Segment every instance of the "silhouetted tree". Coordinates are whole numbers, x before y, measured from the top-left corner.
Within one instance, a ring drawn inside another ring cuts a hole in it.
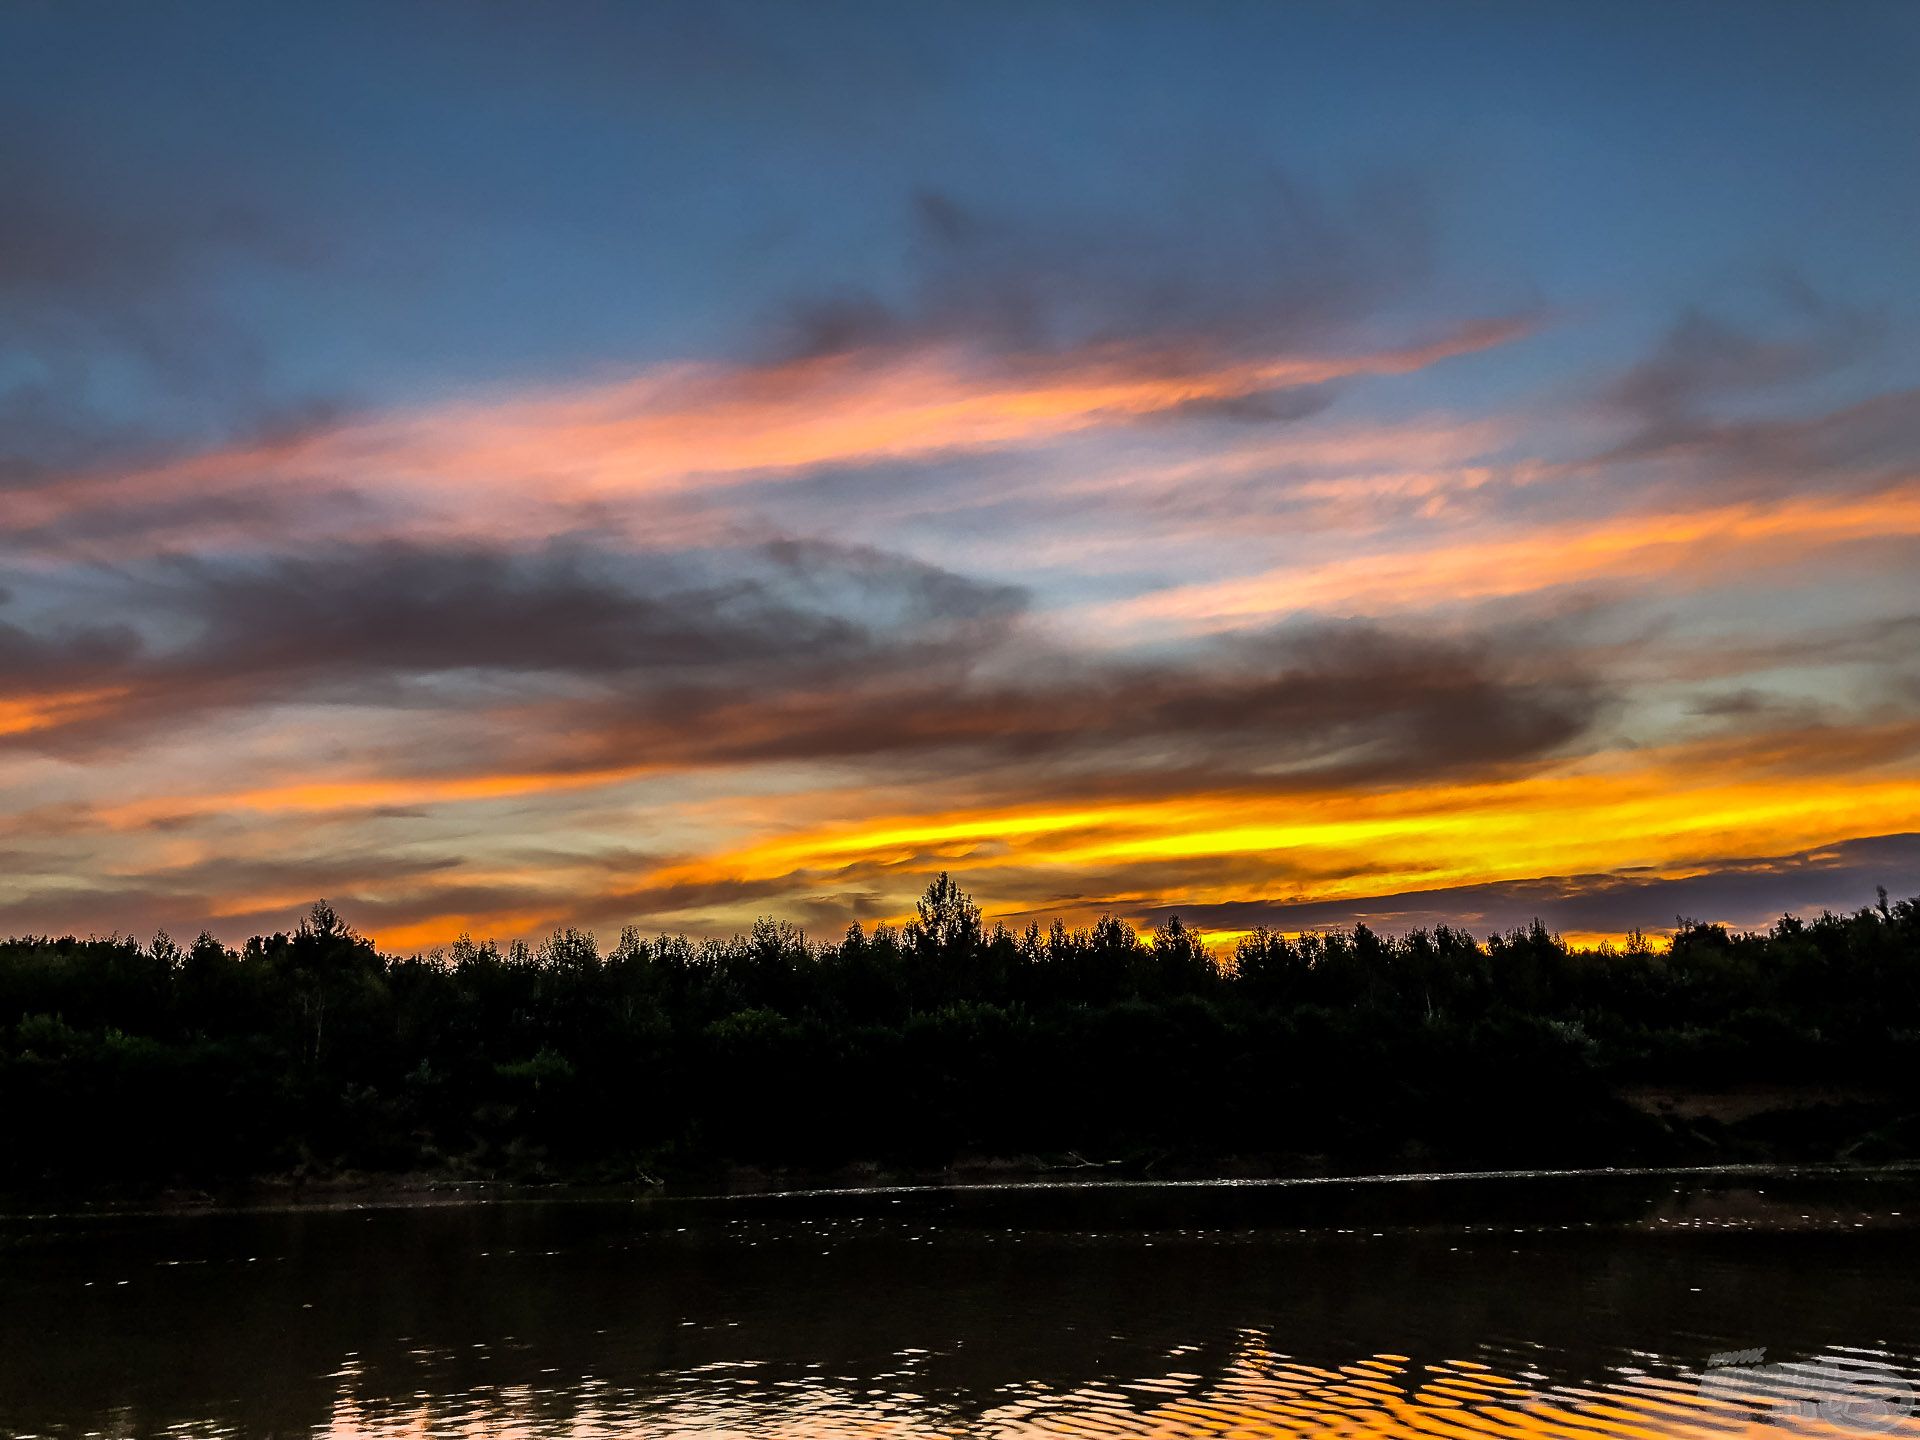
[[[563,928],[536,947],[460,938],[440,954],[386,957],[322,902],[294,929],[244,944],[37,937],[0,941],[0,1111],[10,1122],[0,1181],[193,1178],[343,1167],[622,1178],[729,1161],[824,1165],[857,1158],[939,1163],[957,1154],[1316,1155],[1333,1164],[1613,1162],[1617,1159],[1920,1154],[1920,901],[1883,899],[1848,916],[1786,917],[1761,934],[1683,921],[1665,951],[1635,934],[1623,946],[1576,950],[1538,924],[1479,943],[1462,931],[1246,933],[1222,965],[1195,931],[1171,916],[1144,941],[1128,919],[987,928],[974,901],[943,873],[902,930],[854,925],[829,945],[771,918],[730,939],[647,938],[629,927],[605,955],[590,932]],[[1827,1110],[1795,1131],[1664,1127],[1617,1098],[1628,1087],[1753,1083],[1811,1084],[1884,1097]]]
[[[909,942],[915,950],[948,954],[971,949],[979,944],[982,932],[981,910],[944,870],[931,882],[916,906],[916,919],[907,926]]]

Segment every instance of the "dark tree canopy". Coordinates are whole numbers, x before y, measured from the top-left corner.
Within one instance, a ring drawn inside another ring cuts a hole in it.
[[[215,940],[23,938],[0,942],[0,1104],[10,1121],[0,1176],[9,1185],[167,1182],[347,1170],[619,1179],[745,1164],[824,1168],[858,1160],[924,1167],[966,1156],[1097,1157],[1165,1166],[1595,1163],[1720,1158],[1879,1158],[1920,1152],[1920,903],[1886,900],[1847,916],[1785,917],[1763,934],[1685,922],[1664,951],[1636,937],[1622,948],[1573,949],[1539,925],[1480,941],[1456,929],[1245,935],[1226,953],[1174,918],[1145,938],[1111,915],[1089,929],[987,926],[971,897],[943,873],[902,930],[853,928],[830,944],[770,918],[731,940],[649,939],[630,928],[605,952],[592,933],[564,929],[537,947],[462,940],[429,956],[385,956],[323,902],[295,929],[228,947]],[[1829,1102],[1770,1127],[1668,1115],[1632,1096],[1736,1088],[1816,1094]]]

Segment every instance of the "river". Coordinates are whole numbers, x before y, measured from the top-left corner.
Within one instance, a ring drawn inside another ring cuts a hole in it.
[[[187,1213],[31,1213],[0,1217],[0,1435],[930,1437],[1375,1435],[1484,1440],[1505,1436],[1919,1435],[1920,1174],[1781,1172],[1368,1179],[1340,1183],[1077,1184],[684,1197],[503,1199]]]

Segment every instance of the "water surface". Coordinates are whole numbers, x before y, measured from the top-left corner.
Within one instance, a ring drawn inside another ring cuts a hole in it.
[[[1302,1186],[1086,1187],[314,1209],[198,1215],[19,1216],[0,1222],[0,1435],[444,1436],[1415,1436],[1459,1440],[1520,1436],[1912,1434],[1920,1347],[1920,1176],[1796,1174],[1572,1176]]]

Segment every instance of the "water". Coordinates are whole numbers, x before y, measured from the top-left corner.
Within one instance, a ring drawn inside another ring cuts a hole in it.
[[[208,1215],[18,1216],[0,1222],[0,1434],[14,1435],[943,1437],[1415,1436],[1450,1439],[1919,1434],[1920,1175],[1548,1176],[1309,1186],[1097,1187],[351,1208]]]

